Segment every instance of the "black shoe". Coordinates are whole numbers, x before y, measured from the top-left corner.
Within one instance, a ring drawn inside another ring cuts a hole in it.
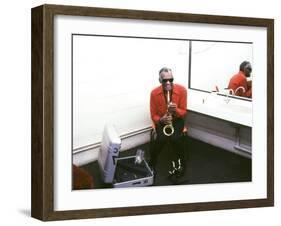
[[[178,165],[176,169],[176,174],[177,178],[179,178],[183,176],[184,176],[185,172],[185,163],[180,159],[178,159]]]
[[[176,173],[177,169],[174,161],[171,162],[171,167],[169,171],[168,172],[170,176],[175,175],[176,175]]]
[[[177,184],[177,170],[176,165],[174,161],[171,162],[171,167],[169,171],[168,172],[168,177],[170,181],[174,184]]]
[[[185,167],[181,166],[178,168],[177,167],[176,176],[178,178],[180,178],[184,176],[185,172]]]

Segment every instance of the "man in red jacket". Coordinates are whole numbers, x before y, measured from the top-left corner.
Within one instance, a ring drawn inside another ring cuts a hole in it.
[[[232,94],[238,96],[247,97],[251,98],[252,96],[252,86],[251,81],[247,81],[247,78],[249,78],[252,71],[252,68],[250,62],[246,61],[245,61],[240,64],[239,73],[238,73],[233,76],[232,77],[229,82],[228,89],[230,89],[232,90],[230,94]]]
[[[184,126],[184,120],[187,110],[187,90],[183,86],[173,83],[174,78],[171,69],[164,67],[159,72],[159,82],[162,84],[151,91],[150,102],[150,108],[151,118],[155,127],[156,131],[156,137],[155,144],[151,151],[151,159],[150,163],[154,169],[157,161],[157,157],[160,152],[165,144],[167,144],[168,140],[171,144],[174,153],[176,157],[173,168],[172,173],[178,173],[183,172],[184,168],[184,149],[183,144],[182,133]],[[174,128],[174,133],[170,136],[166,136],[163,132],[163,127],[171,122]],[[167,104],[167,96],[169,92],[171,102]]]

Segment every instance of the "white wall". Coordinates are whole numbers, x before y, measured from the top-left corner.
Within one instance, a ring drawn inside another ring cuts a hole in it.
[[[0,191],[1,203],[0,207],[1,213],[0,225],[42,225],[43,223],[29,217],[30,213],[30,8],[46,2],[44,1],[11,1],[2,2],[0,10],[1,20],[0,52],[1,64],[0,70],[1,78],[0,89],[2,109],[0,114],[1,134],[1,150],[3,154],[1,164],[1,184]],[[280,102],[281,90],[276,88],[280,81],[280,51],[281,47],[278,41],[281,37],[280,32],[281,26],[280,21],[281,17],[279,12],[278,1],[271,0],[265,1],[246,1],[238,0],[234,1],[220,0],[215,1],[193,0],[156,1],[148,0],[133,1],[125,0],[111,0],[105,1],[101,0],[83,1],[71,0],[67,1],[63,0],[49,1],[49,3],[125,8],[169,11],[238,16],[276,18],[275,25],[275,85],[276,102],[275,109],[275,125],[276,131],[275,150],[276,208],[260,208],[214,211],[157,215],[147,216],[125,217],[89,220],[54,222],[49,225],[104,225],[165,225],[182,224],[186,222],[191,225],[230,225],[280,225],[281,198],[279,192],[281,188],[281,166],[279,149],[281,148],[279,136],[280,136]]]
[[[101,141],[101,137],[105,124],[114,124],[119,134],[122,135],[142,129],[152,126],[151,125],[149,106],[150,93],[153,88],[160,85],[158,79],[158,72],[163,66],[167,66],[172,69],[176,83],[180,83],[188,87],[188,78],[189,42],[179,40],[131,38],[125,37],[117,37],[85,36],[81,35],[73,35],[73,147],[75,149]]]

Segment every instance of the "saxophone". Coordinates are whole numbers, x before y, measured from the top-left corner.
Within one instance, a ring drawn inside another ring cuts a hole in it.
[[[171,136],[174,132],[174,128],[172,124],[172,122],[168,124],[163,127],[163,131],[164,135],[169,136]],[[167,93],[167,114],[170,115],[172,114],[168,112],[168,108],[170,103],[170,94],[168,90]]]

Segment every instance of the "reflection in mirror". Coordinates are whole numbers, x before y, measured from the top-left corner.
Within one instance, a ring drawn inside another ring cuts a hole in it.
[[[190,47],[191,51],[190,60],[189,88],[206,92],[217,91],[222,94],[233,96],[251,98],[251,90],[253,51],[252,43],[248,42],[237,42],[215,41],[190,41]]]

